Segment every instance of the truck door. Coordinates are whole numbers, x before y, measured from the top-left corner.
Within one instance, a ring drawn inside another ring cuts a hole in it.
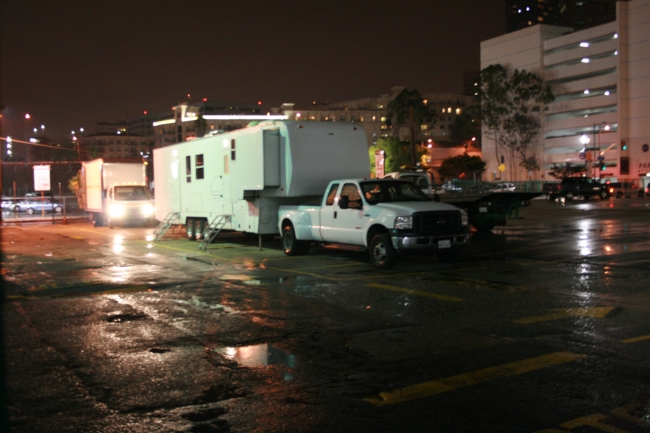
[[[335,217],[338,216],[338,206],[335,205],[338,190],[340,184],[334,182],[331,186],[328,192],[327,197],[320,211],[320,238],[325,241],[334,242],[333,230]]]
[[[326,232],[323,236],[325,240],[335,242],[359,245],[363,245],[363,235],[364,219],[362,206],[362,202],[359,190],[356,184],[352,183],[342,185],[339,197],[329,211],[328,217],[331,217],[331,221],[325,221],[321,219],[322,228],[327,228]],[[340,208],[340,197],[347,196],[349,205],[347,209]]]

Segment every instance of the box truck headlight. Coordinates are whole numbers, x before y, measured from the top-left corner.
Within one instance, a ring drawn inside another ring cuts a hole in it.
[[[109,210],[109,212],[110,216],[114,218],[123,216],[125,212],[125,210],[124,206],[117,204],[112,204]]]
[[[412,229],[412,216],[399,216],[395,219],[394,228],[399,230],[408,229]]]
[[[469,225],[469,221],[467,212],[463,210],[461,210],[461,220],[462,226],[467,226]]]
[[[146,204],[142,206],[142,213],[144,217],[149,217],[153,215],[155,211],[155,208],[150,204]]]

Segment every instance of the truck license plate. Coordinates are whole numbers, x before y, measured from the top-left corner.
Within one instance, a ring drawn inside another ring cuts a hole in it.
[[[438,248],[442,249],[443,248],[450,248],[451,246],[451,241],[449,240],[439,240],[438,243]]]
[[[479,207],[479,212],[482,213],[486,213],[488,212],[488,208],[486,207]]]

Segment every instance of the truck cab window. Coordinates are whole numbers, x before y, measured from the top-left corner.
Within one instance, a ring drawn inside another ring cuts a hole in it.
[[[191,176],[192,172],[191,165],[191,158],[190,156],[186,156],[186,182],[191,182]]]
[[[327,197],[326,204],[328,206],[330,206],[334,204],[336,193],[338,189],[339,183],[338,185],[337,183],[332,185]]]
[[[342,189],[341,196],[348,196],[349,202],[349,208],[353,209],[357,209],[361,207],[361,200],[359,192],[355,184],[345,184]]]

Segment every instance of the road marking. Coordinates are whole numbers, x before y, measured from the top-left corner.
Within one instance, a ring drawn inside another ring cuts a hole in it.
[[[609,314],[615,307],[585,307],[583,308],[571,308],[550,310],[554,313],[538,316],[532,316],[514,320],[512,322],[523,324],[529,324],[557,320],[572,317],[582,317],[603,318]]]
[[[568,352],[557,352],[551,354],[486,368],[438,380],[423,383],[389,391],[381,392],[378,397],[372,397],[364,399],[369,403],[378,406],[400,403],[411,400],[423,398],[453,390],[493,380],[521,374],[578,360],[587,356]]]
[[[632,343],[636,342],[650,339],[650,335],[646,335],[644,336],[640,336],[638,337],[621,340],[622,343]]]
[[[435,294],[422,291],[418,290],[410,289],[389,285],[377,283],[368,283],[363,286],[382,289],[400,292],[414,295],[424,297],[428,297],[451,302],[461,302],[465,300],[457,297]]]

